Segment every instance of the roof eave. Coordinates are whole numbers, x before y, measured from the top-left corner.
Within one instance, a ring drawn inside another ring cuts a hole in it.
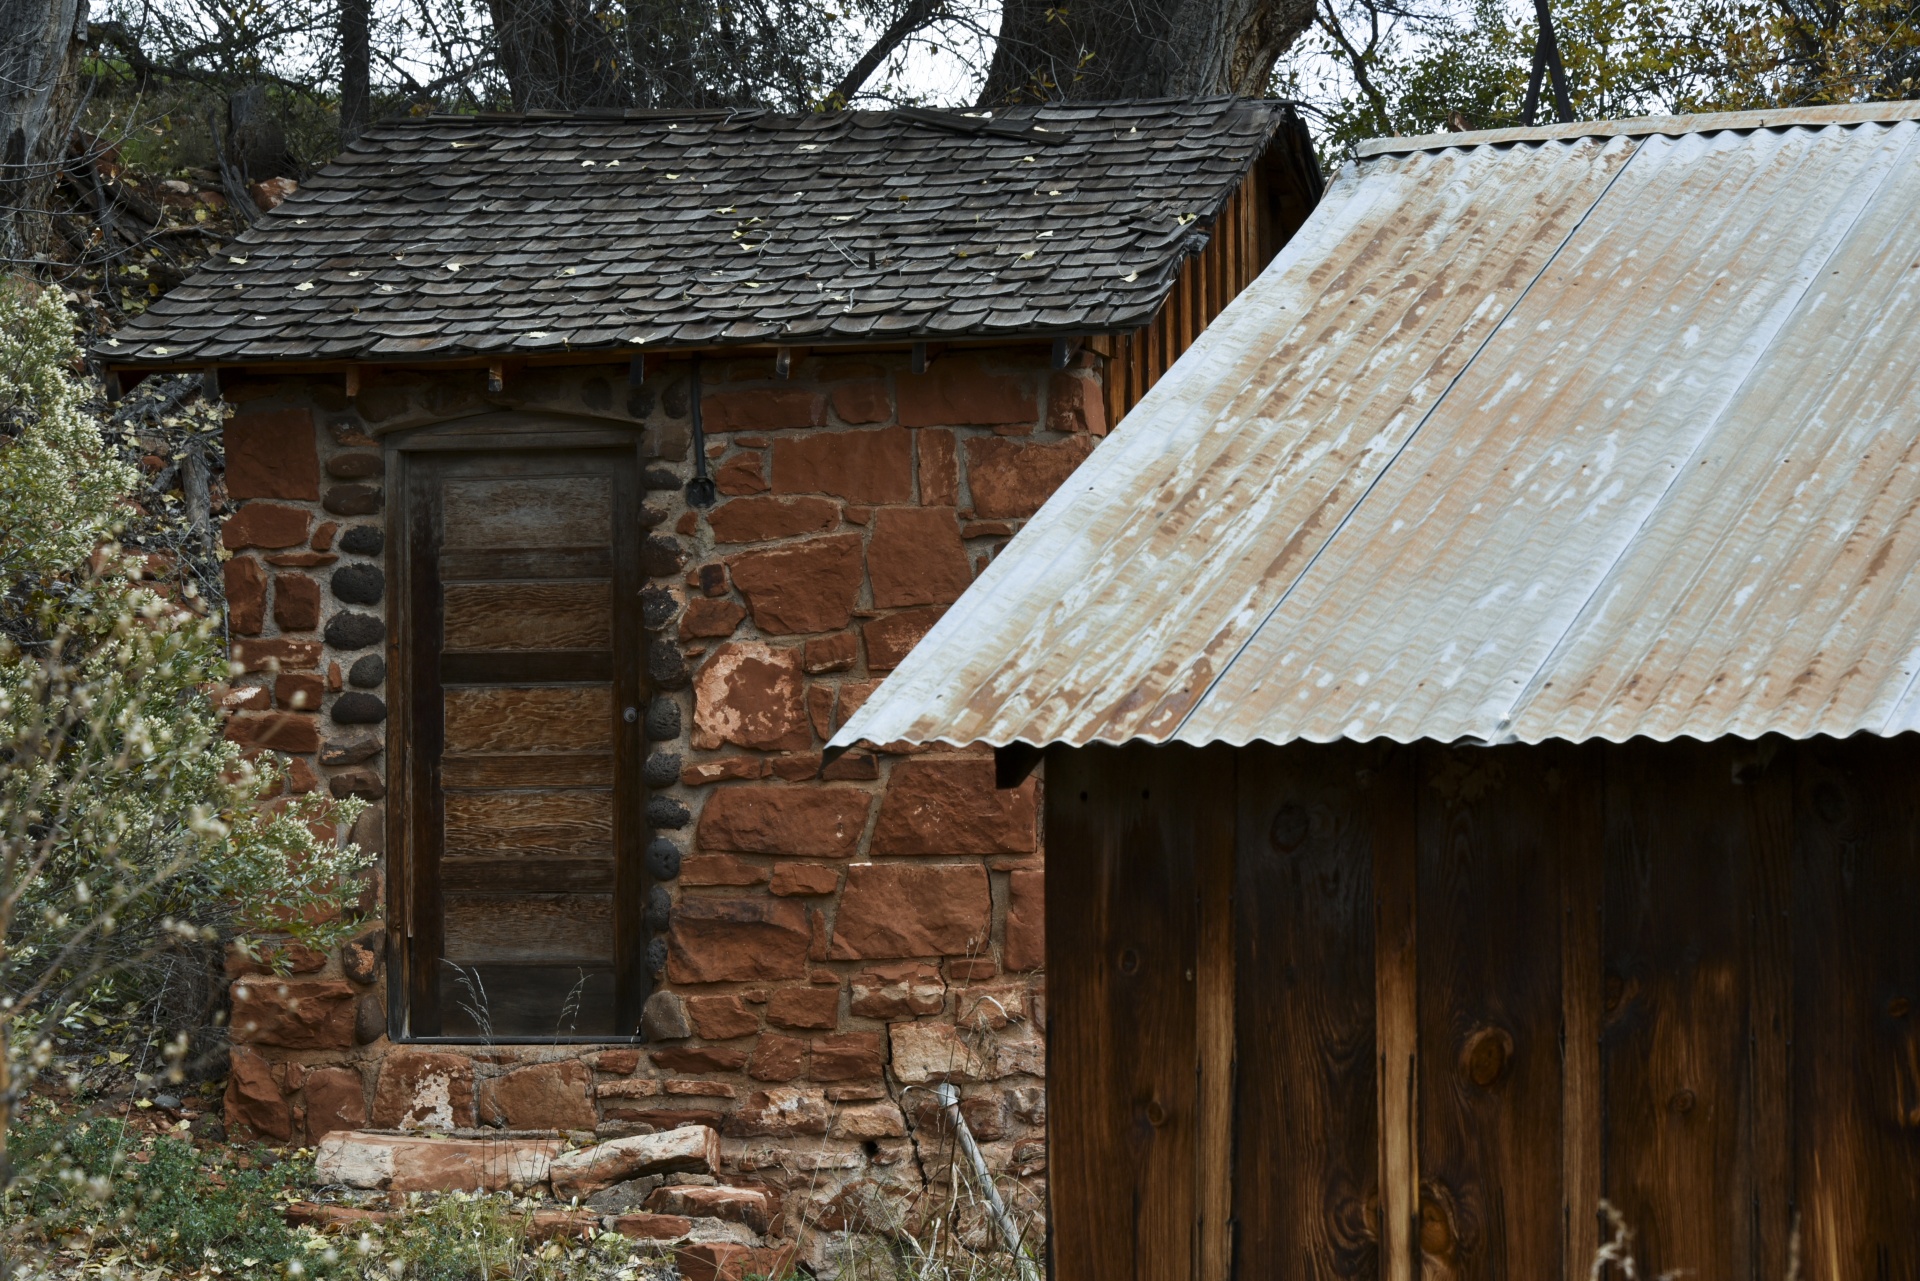
[[[873,337],[793,338],[695,342],[664,341],[657,343],[505,350],[490,352],[452,351],[446,353],[392,354],[369,353],[307,357],[239,356],[202,356],[154,361],[120,358],[99,347],[87,348],[87,356],[104,371],[149,375],[211,368],[324,372],[369,366],[448,369],[483,368],[502,362],[536,365],[611,363],[641,355],[715,353],[735,355],[791,349],[861,351],[907,349],[923,343],[945,349],[990,347],[1071,338],[1114,337],[1132,333],[1152,320],[1152,312],[1135,322],[1118,325],[1045,325],[999,334],[901,334]]]

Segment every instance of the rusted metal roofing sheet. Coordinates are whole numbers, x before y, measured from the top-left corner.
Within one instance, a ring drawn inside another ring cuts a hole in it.
[[[1875,121],[1858,108],[1670,123],[1381,146],[1346,168],[1306,226],[1033,520],[835,739],[958,743],[1396,739],[1515,741],[1875,733],[1920,729],[1920,591],[1906,590],[1920,556],[1920,128],[1913,104],[1893,104]]]

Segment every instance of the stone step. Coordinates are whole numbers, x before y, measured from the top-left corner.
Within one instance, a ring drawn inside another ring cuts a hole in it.
[[[657,1213],[695,1218],[711,1217],[743,1224],[759,1234],[768,1230],[774,1207],[774,1198],[763,1190],[724,1186],[675,1185],[658,1188],[649,1197],[646,1208]]]
[[[591,1240],[598,1234],[602,1225],[600,1216],[589,1211],[558,1209],[535,1210],[527,1227],[528,1240],[541,1243],[558,1238]]]
[[[631,1212],[608,1217],[607,1224],[610,1230],[632,1239],[650,1241],[677,1241],[688,1237],[694,1227],[690,1219],[680,1216],[647,1212]]]
[[[356,1232],[379,1227],[391,1221],[397,1212],[353,1206],[295,1201],[284,1208],[283,1217],[290,1226],[312,1226],[324,1232]],[[592,1240],[602,1228],[601,1217],[590,1212],[555,1208],[536,1210],[523,1223],[526,1239],[540,1244],[558,1238]]]
[[[553,1161],[565,1150],[565,1140],[537,1138],[454,1139],[421,1134],[394,1134],[364,1131],[333,1131],[319,1142],[316,1158],[317,1181],[362,1189],[405,1191],[501,1190],[531,1187],[548,1181]]]
[[[683,1281],[744,1281],[749,1277],[763,1277],[775,1281],[794,1275],[797,1247],[790,1243],[759,1248],[723,1243],[700,1243],[681,1247],[675,1251],[675,1260]]]
[[[686,1242],[690,1243],[711,1244],[732,1244],[758,1248],[764,1244],[761,1234],[740,1222],[712,1217],[697,1217],[688,1219],[691,1226]]]
[[[715,1174],[720,1162],[719,1139],[716,1130],[704,1125],[692,1125],[658,1133],[611,1140],[554,1157],[549,1170],[553,1193],[560,1200],[587,1196],[612,1185],[646,1175],[676,1173]]]
[[[581,1198],[628,1180],[672,1173],[712,1174],[719,1163],[718,1133],[707,1126],[690,1126],[660,1133],[616,1139],[567,1152],[564,1139],[515,1136],[460,1138],[427,1134],[332,1131],[317,1145],[316,1174],[320,1182],[370,1190],[429,1191],[528,1189],[547,1182],[558,1200]]]
[[[686,1248],[697,1246],[727,1246],[726,1254],[734,1248],[758,1250],[765,1248],[758,1234],[740,1223],[712,1216],[692,1218],[680,1215],[641,1212],[604,1216],[590,1210],[555,1208],[534,1210],[524,1225],[527,1238],[537,1244],[558,1238],[590,1240],[604,1229],[632,1239]],[[393,1220],[399,1212],[352,1205],[298,1201],[285,1205],[282,1216],[290,1226],[312,1226],[324,1232],[357,1232],[379,1227]]]
[[[713,1217],[690,1217],[682,1215],[638,1211],[607,1217],[604,1221],[607,1228],[631,1239],[680,1244],[723,1244],[759,1248],[764,1244],[761,1234],[741,1222]]]

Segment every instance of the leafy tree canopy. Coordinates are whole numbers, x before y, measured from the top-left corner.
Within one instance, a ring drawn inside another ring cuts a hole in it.
[[[1920,4],[1905,0],[1556,0],[1551,10],[1576,118],[1596,119],[1904,98],[1920,92]],[[1277,73],[1277,91],[1303,100],[1330,159],[1363,138],[1519,126],[1538,32],[1533,7],[1494,0],[1402,4],[1392,0],[1320,0],[1314,24]]]

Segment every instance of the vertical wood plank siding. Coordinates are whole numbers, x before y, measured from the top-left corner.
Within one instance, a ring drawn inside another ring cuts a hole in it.
[[[1801,1214],[1803,1275],[1813,1278],[1899,1278],[1920,1276],[1920,1071],[1920,915],[1913,900],[1920,877],[1920,752],[1905,750],[1869,757],[1852,741],[1816,740],[1795,750],[1791,926],[1794,965],[1792,1194]]]
[[[1606,1175],[1609,1198],[1633,1225],[1653,1276],[1682,1267],[1701,1277],[1753,1276],[1752,1149],[1745,1132],[1752,1103],[1746,994],[1751,982],[1748,918],[1751,829],[1722,749],[1683,740],[1664,753],[1622,753],[1605,780],[1606,877],[1604,945],[1606,1026],[1602,1036]]]
[[[1563,1050],[1560,1142],[1563,1237],[1562,1277],[1586,1277],[1601,1240],[1598,1210],[1604,1187],[1603,1096],[1600,1073],[1600,1044],[1604,1021],[1602,943],[1605,857],[1600,786],[1574,786],[1567,779],[1602,780],[1606,748],[1600,743],[1586,743],[1572,750],[1563,764],[1559,787],[1567,794],[1564,803],[1565,828],[1559,833],[1561,1020]]]
[[[1196,853],[1198,941],[1195,970],[1198,1077],[1198,1214],[1195,1277],[1224,1278],[1230,1274],[1232,1253],[1235,1006],[1236,931],[1233,913],[1235,894],[1235,833],[1223,823],[1209,826],[1206,839]],[[1210,762],[1224,768],[1226,752],[1216,749],[1207,754]]]
[[[1366,766],[1378,753],[1363,745],[1337,744],[1320,754],[1254,745],[1239,752],[1238,777],[1236,854],[1237,1030],[1234,1276],[1297,1279],[1380,1276],[1375,957],[1373,933],[1377,830],[1369,818],[1378,799]]]
[[[1047,758],[1052,1232],[1059,1281],[1155,1278],[1584,1279],[1603,1234],[1597,1207],[1608,1199],[1632,1226],[1639,1274],[1762,1280],[1791,1275],[1797,1223],[1799,1276],[1831,1279],[1920,1277],[1920,1270],[1920,862],[1920,739],[1553,745],[1483,749],[1376,743],[1050,749]]]
[[[1207,246],[1180,266],[1172,291],[1151,324],[1129,334],[1098,337],[1088,345],[1106,361],[1105,392],[1108,425],[1118,424],[1239,292],[1249,285],[1295,228],[1292,209],[1279,216],[1266,211],[1267,179],[1257,166],[1217,214]]]
[[[1467,749],[1422,750],[1417,781],[1419,977],[1415,1008],[1419,1047],[1417,1100],[1425,1274],[1519,1280],[1554,1276],[1562,1256],[1562,1121],[1560,861],[1540,856],[1567,827],[1563,806],[1572,789],[1548,786],[1561,754],[1557,746],[1534,753],[1501,755]]]
[[[1201,930],[1198,914],[1200,865],[1231,862],[1231,777],[1221,775],[1222,753],[1175,749],[1162,755],[1103,748],[1073,754],[1048,770],[1047,837],[1051,877],[1055,847],[1066,852],[1062,880],[1081,888],[1079,896],[1048,895],[1050,1194],[1055,1221],[1049,1242],[1057,1281],[1116,1281],[1189,1275],[1195,1264],[1200,1203],[1196,968]]]

